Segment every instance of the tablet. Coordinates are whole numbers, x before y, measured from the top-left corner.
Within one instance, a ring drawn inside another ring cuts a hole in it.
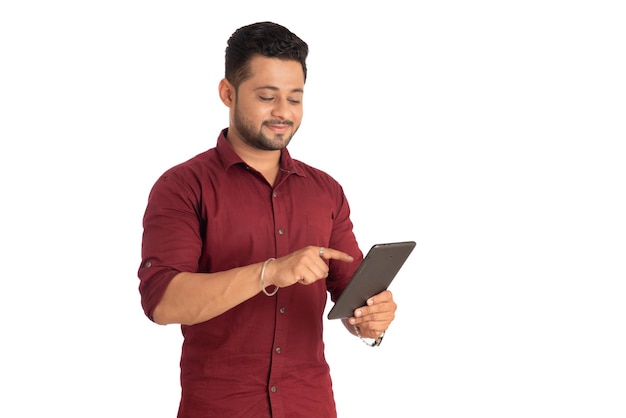
[[[368,298],[386,290],[417,244],[413,240],[404,242],[383,243],[372,246],[348,284],[328,314],[328,319],[339,319],[353,316],[354,310],[359,307],[365,306]]]

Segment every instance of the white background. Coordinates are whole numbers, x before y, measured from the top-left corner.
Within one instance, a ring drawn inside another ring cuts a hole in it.
[[[217,97],[226,40],[238,26],[269,19],[288,26],[311,46],[304,121],[290,148],[292,155],[326,171],[343,184],[351,204],[357,235],[364,251],[377,241],[416,240],[417,248],[391,287],[400,308],[382,346],[373,350],[347,334],[337,322],[326,322],[326,339],[340,417],[626,417],[626,154],[624,150],[626,105],[626,16],[619,1],[365,1],[267,2],[129,1],[6,1],[0,7],[0,134],[2,277],[0,312],[3,324],[0,363],[0,417],[175,417],[179,397],[178,360],[181,338],[178,326],[155,326],[142,313],[137,289],[142,217],[149,189],[162,171],[214,145],[220,129],[226,126],[228,113]]]

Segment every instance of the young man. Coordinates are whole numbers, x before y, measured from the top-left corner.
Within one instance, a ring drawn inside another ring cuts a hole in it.
[[[148,318],[159,324],[181,324],[184,339],[180,364],[182,393],[178,416],[182,418],[211,417],[336,417],[329,367],[324,357],[323,316],[328,293],[336,301],[363,258],[353,232],[348,202],[340,185],[326,173],[291,158],[286,148],[302,121],[308,45],[284,27],[268,21],[241,27],[230,37],[226,50],[225,77],[219,84],[219,97],[229,109],[229,126],[220,133],[216,146],[165,172],[152,187],[145,214],[141,265],[138,272],[142,305]],[[350,333],[379,340],[395,316],[396,305],[389,290],[376,295],[344,322]]]

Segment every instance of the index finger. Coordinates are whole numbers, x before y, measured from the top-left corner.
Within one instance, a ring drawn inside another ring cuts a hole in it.
[[[332,259],[347,262],[352,262],[354,257],[344,252],[330,248],[320,247],[319,254],[321,258],[328,260]]]

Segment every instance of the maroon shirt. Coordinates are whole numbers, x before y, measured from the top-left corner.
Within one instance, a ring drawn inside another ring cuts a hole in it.
[[[211,320],[191,326],[181,326],[184,338],[180,363],[182,392],[179,418],[200,417],[336,417],[329,367],[324,356],[323,317],[328,290],[335,301],[363,258],[354,235],[349,206],[341,186],[326,173],[291,158],[286,148],[281,153],[280,171],[273,187],[256,171],[241,160],[227,141],[225,129],[218,138],[216,147],[166,171],[156,182],[150,194],[145,214],[139,287],[143,309],[150,319],[170,280],[180,272],[217,272],[284,256],[307,245],[330,247],[351,254],[356,260],[352,263],[330,261],[330,277],[308,286],[297,284],[282,289],[272,298],[261,293]]]

